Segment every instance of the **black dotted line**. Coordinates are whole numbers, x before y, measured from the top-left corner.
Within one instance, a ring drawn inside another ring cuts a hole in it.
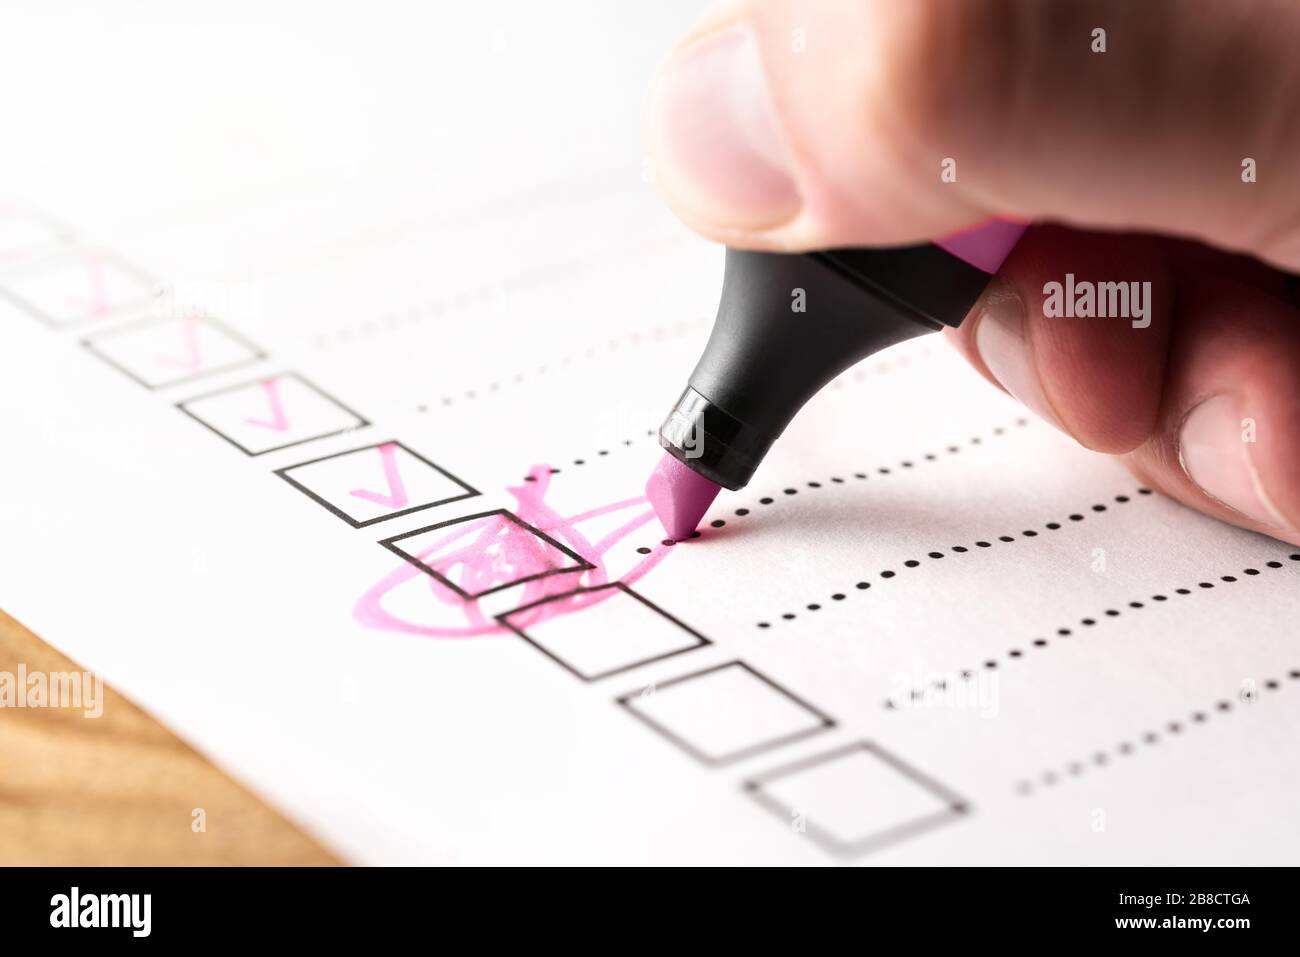
[[[320,330],[311,338],[311,345],[319,350],[333,344],[347,345],[356,340],[391,332],[400,327],[420,324],[428,320],[460,315],[466,309],[484,305],[498,298],[510,297],[536,289],[558,287],[573,275],[589,272],[594,265],[601,266],[637,261],[649,254],[679,246],[684,242],[679,237],[654,242],[611,247],[598,254],[537,266],[426,301],[411,304],[400,310],[390,310],[378,317],[335,328],[332,332]],[[707,319],[700,319],[697,326],[707,326]],[[686,324],[678,321],[672,328],[676,329]]]
[[[579,467],[604,459],[620,448],[627,448],[657,437],[658,431],[651,429],[646,431],[644,436],[633,439],[624,439],[620,443],[598,450],[593,458],[576,458],[572,460],[572,466]],[[549,471],[551,475],[561,474],[564,469],[554,466],[550,466]],[[537,481],[534,475],[525,475],[523,480],[529,482]]]
[[[995,543],[1014,543],[1019,538],[1036,538],[1041,533],[1034,529],[1024,529],[1017,535],[1002,535],[990,540],[978,540],[973,543],[974,549],[985,549],[993,547]],[[970,553],[972,548],[964,545],[950,546],[947,552],[937,550],[928,552],[924,558],[930,560],[942,560],[950,553],[960,555]],[[911,569],[921,566],[922,559],[907,559],[901,563],[902,568]],[[898,573],[891,568],[877,573],[880,580],[894,579]],[[1066,527],[1066,523],[1052,521],[1042,527],[1049,531],[1057,531]],[[872,587],[871,580],[862,580],[855,583],[855,590],[865,591]],[[1073,513],[1068,516],[1068,523],[1082,522],[1087,516],[1083,513]],[[1100,513],[1108,511],[1108,505],[1099,503],[1091,507],[1091,512]],[[1125,504],[1132,500],[1128,495],[1118,495],[1114,497],[1114,503]],[[785,612],[780,616],[783,621],[794,621],[798,616],[795,612]],[[820,611],[823,606],[815,602],[806,605],[805,609],[810,612]],[[848,596],[843,592],[836,592],[830,596],[832,601],[842,601]],[[771,627],[771,621],[759,621],[756,626],[763,629]],[[1139,495],[1150,495],[1152,490],[1140,487],[1137,491]]]
[[[868,472],[856,472],[833,476],[822,480],[811,480],[804,483],[804,489],[817,490],[830,486],[842,485],[852,481],[865,481],[871,477]],[[874,474],[885,476],[900,474],[916,466],[918,461],[908,459],[899,461],[895,467],[878,467]],[[783,499],[772,496],[764,496],[757,501],[760,506],[770,506]],[[754,513],[750,507],[738,507],[731,513],[736,517],[742,518]],[[793,497],[800,493],[800,487],[787,487],[782,490],[782,497]],[[963,445],[947,445],[943,454],[953,455],[962,451]],[[932,463],[940,458],[940,453],[925,453],[919,459]],[[966,446],[977,446],[982,445],[985,437],[975,436],[966,441]],[[991,436],[1003,436],[1008,432],[1008,427],[998,426],[991,430]],[[721,529],[728,523],[723,519],[714,519],[708,525],[714,529]],[[1024,417],[1014,420],[1013,427],[1026,427],[1031,423]],[[645,547],[636,548],[638,554],[648,554],[652,549]],[[665,539],[660,544],[667,545],[677,544],[674,540]],[[689,537],[693,539],[701,537],[698,530]],[[932,552],[930,557],[943,557]],[[966,551],[959,546],[956,550]],[[893,576],[891,571],[886,577]]]
[[[860,364],[851,370],[844,373],[831,382],[830,389],[839,390],[849,383],[861,383],[873,375],[882,375],[908,368],[914,361],[931,358],[934,353],[927,345],[920,348],[914,356],[902,354],[890,359],[876,359],[869,368],[864,364]]]
[[[529,372],[521,372],[488,384],[486,388],[466,390],[458,396],[444,395],[437,404],[445,407],[498,392],[506,385],[521,385],[529,379],[545,376],[552,371],[569,367],[576,361],[593,359],[601,350],[597,347],[588,347],[583,352],[564,355]],[[604,346],[604,351],[613,352],[625,345],[635,347],[647,341],[662,341],[683,336],[708,327],[708,320],[700,320],[694,323],[678,322],[670,326],[656,326],[647,335],[638,331],[622,337],[608,339]],[[911,366],[913,358],[904,354],[893,360],[883,360],[872,366],[870,372],[879,375]],[[397,313],[385,316],[382,324],[374,321],[363,323],[360,329],[363,333],[372,334],[384,327],[390,328],[401,321]],[[831,388],[840,389],[848,382],[863,382],[868,376],[867,369],[857,369],[836,379]],[[415,315],[410,321],[441,313],[441,307],[435,304],[415,311]],[[416,412],[427,413],[432,407],[427,403],[416,406]],[[313,343],[319,347],[328,341],[328,337],[318,335]],[[926,349],[917,358],[928,357],[931,353]],[[491,298],[479,290],[478,298]],[[344,332],[339,332],[340,340],[344,338]]]
[[[1112,748],[1095,750],[1086,760],[1074,760],[1060,769],[1043,771],[1037,778],[1019,780],[1013,788],[1020,796],[1030,796],[1041,788],[1050,788],[1074,778],[1080,777],[1090,768],[1096,770],[1104,769],[1124,758],[1135,755],[1142,748],[1156,747],[1162,740],[1162,731],[1148,730],[1130,740],[1122,741]],[[1193,711],[1184,718],[1174,718],[1164,724],[1163,733],[1167,738],[1181,736],[1184,732],[1207,724],[1213,713],[1223,716],[1234,713],[1233,701],[1222,699],[1206,709]],[[1284,686],[1282,680],[1267,679],[1261,683],[1264,689],[1271,692],[1280,691]],[[1239,697],[1244,705],[1254,704],[1259,698],[1259,692],[1244,691]],[[1287,671],[1287,681],[1300,682],[1300,667]]]
[[[319,332],[311,338],[312,348],[323,349],[333,345],[347,346],[356,340],[369,338],[405,326],[415,325],[430,319],[441,318],[455,309],[462,309],[487,303],[502,293],[501,287],[494,283],[479,286],[454,296],[411,306],[401,311],[390,311],[375,319],[367,319],[353,326],[340,327],[331,332]]]
[[[468,389],[458,396],[444,395],[437,404],[445,407],[498,392],[506,385],[521,385],[532,379],[546,376],[551,372],[566,369],[576,361],[595,359],[599,352],[615,352],[626,346],[637,347],[648,341],[658,342],[681,337],[708,327],[708,320],[702,319],[693,323],[677,322],[670,326],[656,326],[648,333],[637,332],[607,340],[603,347],[590,346],[581,352],[564,355],[526,372],[521,372],[490,383],[483,389]],[[424,413],[429,411],[430,405],[422,404],[416,407],[417,412]]]
[[[891,362],[881,362],[872,370],[878,374],[883,374],[894,369],[904,368],[908,366],[911,360],[906,356],[901,356]],[[581,466],[608,456],[616,446],[599,450],[592,456],[572,459],[572,466]],[[621,447],[629,447],[639,444],[640,439],[626,439],[621,442]],[[858,370],[853,373],[853,380],[859,382],[867,376],[863,370]],[[658,435],[656,430],[646,430],[645,437],[654,438]],[[738,509],[735,514],[741,516],[748,514],[749,509]],[[821,487],[821,483],[813,481],[807,485],[812,488]],[[900,463],[902,467],[909,468],[915,464],[909,461]],[[844,479],[836,477],[828,480],[833,483],[842,483]],[[551,474],[560,474],[561,468],[551,467]],[[713,527],[720,529],[726,522],[715,522]],[[419,406],[417,411],[424,412],[428,411],[428,406]],[[846,377],[843,376],[833,384],[838,387]],[[466,394],[466,398],[474,398],[478,393],[471,392]],[[994,434],[1003,434],[1005,429],[994,429]],[[927,454],[926,459],[933,461],[937,456]],[[1027,420],[1017,420],[1018,425],[1027,424]],[[495,391],[499,388],[499,384],[495,384],[490,388]],[[523,382],[520,376],[515,376],[515,382]],[[970,441],[974,444],[979,444],[979,439],[975,438]],[[765,499],[762,504],[770,504],[773,500]],[[860,474],[855,477],[866,479],[866,474]],[[889,469],[879,469],[883,473],[888,474]],[[954,452],[960,449],[950,447],[949,451]],[[530,477],[525,477],[525,481],[535,481]],[[444,404],[452,404],[449,400],[444,399]],[[930,355],[928,350],[921,355],[926,356]],[[786,490],[786,494],[796,494],[792,491]]]
[[[1181,587],[1173,589],[1168,593],[1157,593],[1144,600],[1134,600],[1126,603],[1126,608],[1131,611],[1141,610],[1148,607],[1148,603],[1161,604],[1170,600],[1170,596],[1186,596],[1216,587],[1216,581],[1199,581],[1195,588]],[[1003,663],[1020,659],[1025,655],[1024,649],[1017,647],[1007,650],[1004,660],[992,656],[981,663],[984,670],[995,670]],[[1094,627],[1104,620],[1120,617],[1123,612],[1118,608],[1108,608],[1096,617],[1083,617],[1077,624],[1086,630]],[[1076,625],[1058,627],[1055,631],[1055,640],[1061,640],[1077,635]],[[1036,637],[1029,643],[1032,648],[1042,649],[1050,645],[1048,637]],[[924,699],[925,689],[915,688],[908,694],[911,701],[918,702]],[[1218,583],[1232,584],[1240,580],[1235,574],[1225,574],[1218,577]],[[956,673],[961,680],[970,680],[975,675],[975,669],[967,668]],[[1260,569],[1252,566],[1243,569],[1241,574],[1247,577],[1254,577],[1261,574]],[[1280,569],[1285,566],[1282,561],[1270,560],[1263,563],[1263,567],[1269,569]],[[892,699],[886,699],[883,706],[888,710],[897,710],[899,705]],[[945,690],[947,683],[941,680],[930,685],[936,690]],[[1289,554],[1290,561],[1300,563],[1300,552]]]

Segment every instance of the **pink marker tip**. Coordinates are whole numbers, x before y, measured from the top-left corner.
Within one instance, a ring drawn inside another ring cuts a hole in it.
[[[681,541],[689,537],[721,490],[721,486],[698,474],[666,452],[654,470],[646,486],[646,493],[670,540]]]

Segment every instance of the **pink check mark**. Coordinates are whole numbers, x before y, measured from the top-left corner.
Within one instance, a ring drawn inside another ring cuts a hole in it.
[[[160,353],[156,357],[159,362],[192,371],[199,369],[202,363],[202,357],[199,345],[199,327],[200,317],[196,315],[188,315],[182,321],[184,355],[179,357]]]
[[[271,410],[271,418],[267,420],[251,417],[246,417],[243,421],[247,424],[281,432],[288,431],[289,423],[284,408],[282,398],[279,392],[279,381],[275,379],[268,379],[261,383]]]
[[[88,289],[88,296],[73,294],[67,297],[68,304],[74,308],[86,310],[89,315],[101,316],[108,312],[111,306],[103,263],[97,255],[86,256],[83,261]]]
[[[388,495],[363,489],[354,490],[349,494],[367,501],[390,508],[400,508],[408,504],[409,498],[400,473],[396,458],[397,446],[393,443],[385,443],[377,448],[382,459],[385,478],[388,485]]]

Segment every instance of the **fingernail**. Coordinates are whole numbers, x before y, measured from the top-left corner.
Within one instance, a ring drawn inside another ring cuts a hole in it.
[[[1025,334],[1025,304],[1013,287],[995,280],[986,293],[983,309],[976,321],[975,347],[988,370],[1003,388],[1029,409],[1057,428],[1065,431],[1047,399],[1037,373],[1029,361],[1029,349]]]
[[[674,198],[690,205],[711,222],[741,228],[759,228],[785,222],[800,208],[800,197],[791,171],[790,156],[778,124],[752,29],[740,23],[696,41],[675,56],[660,74],[655,99],[653,128],[660,178]]]
[[[1289,524],[1268,498],[1251,457],[1247,421],[1243,419],[1242,404],[1235,395],[1218,395],[1201,402],[1185,418],[1179,435],[1179,460],[1187,476],[1206,494],[1257,523],[1288,530]]]

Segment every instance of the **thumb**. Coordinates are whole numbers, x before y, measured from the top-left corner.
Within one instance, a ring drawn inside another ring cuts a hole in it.
[[[1286,0],[1096,0],[1085,5],[1065,0],[735,0],[713,14],[663,65],[653,92],[648,134],[658,180],[678,214],[698,231],[734,246],[787,250],[850,245],[902,244],[954,232],[992,215],[1055,220],[1088,227],[1142,229],[1198,238],[1294,269],[1300,267],[1300,203],[1283,174],[1300,148],[1300,125],[1288,122],[1300,100],[1300,8]]]

